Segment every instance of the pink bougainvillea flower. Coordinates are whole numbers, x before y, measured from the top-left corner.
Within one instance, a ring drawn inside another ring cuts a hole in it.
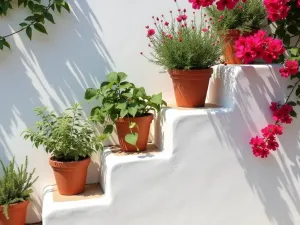
[[[263,138],[256,136],[251,139],[249,144],[252,145],[252,150],[253,154],[257,157],[266,158],[269,154],[270,153]]]
[[[164,24],[166,26],[170,25],[168,24],[170,23],[166,21]]]
[[[268,140],[267,145],[267,149],[275,151],[279,146],[278,142],[274,139],[276,138],[272,138]]]
[[[147,37],[150,37],[154,35],[155,34],[155,30],[153,29],[149,29],[147,35]]]
[[[210,30],[207,28],[203,28],[202,31],[204,32],[208,32]]]
[[[262,133],[265,138],[269,138],[274,136],[275,135],[282,135],[283,128],[279,125],[269,124],[271,125],[269,125],[261,130]]]
[[[285,67],[280,69],[279,71],[281,75],[281,76],[286,78],[292,75],[294,75],[298,73],[299,69],[299,65],[297,60],[287,60],[285,64]]]
[[[273,113],[274,112],[278,110],[279,104],[276,102],[271,102],[270,109]]]
[[[277,104],[277,110],[273,104],[275,103],[272,103],[271,107],[270,107],[273,113],[273,119],[277,122],[285,123],[286,124],[290,124],[292,121],[293,120],[291,116],[290,115],[291,111],[293,111],[293,107],[291,105],[285,104],[279,107]]]
[[[245,37],[241,36],[235,43],[236,55],[239,59],[242,59],[244,63],[249,63],[255,60],[255,59],[262,58],[268,63],[270,63],[274,60],[279,58],[279,56],[283,54],[285,50],[283,43],[280,39],[275,39],[270,37],[266,37],[266,32],[261,30],[254,34],[255,35]]]
[[[290,9],[290,7],[286,4],[290,1],[288,0],[264,0],[264,5],[265,5],[268,17],[272,22],[279,20],[285,19],[287,16],[288,12]]]
[[[281,76],[285,78],[289,77],[290,75],[290,74],[287,68],[281,68],[279,71]]]
[[[300,8],[300,0],[298,0],[297,3],[297,7]]]
[[[283,75],[288,75],[288,76],[297,74],[299,70],[299,65],[297,60],[287,60],[285,64],[285,68],[280,70],[281,75],[285,77],[288,77]],[[281,72],[282,70],[283,72],[283,73]]]
[[[217,3],[216,1],[217,9],[223,11],[225,8],[232,9],[236,6],[237,2],[236,0],[219,0]]]

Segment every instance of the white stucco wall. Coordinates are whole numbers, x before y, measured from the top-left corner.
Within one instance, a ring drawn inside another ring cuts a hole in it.
[[[272,122],[269,106],[270,101],[282,100],[285,95],[285,80],[280,77],[278,72],[279,66],[263,65],[247,65],[245,66],[228,66],[222,75],[225,86],[223,90],[223,107],[219,108],[189,109],[167,108],[162,110],[160,117],[157,121],[156,143],[161,152],[122,156],[111,153],[109,149],[103,154],[101,180],[106,194],[102,198],[73,202],[54,202],[50,186],[46,189],[44,197],[43,220],[43,225],[69,225],[100,224],[115,225],[119,224],[130,225],[187,225],[296,225],[300,223],[300,216],[299,145],[299,120],[295,121],[292,125],[284,126],[284,135],[279,137],[280,148],[266,159],[255,158],[252,154],[249,144],[249,140],[252,135],[257,135],[263,127]]]
[[[29,212],[29,222],[40,220],[41,204],[41,194],[44,187],[54,182],[53,175],[47,161],[48,157],[42,150],[38,151],[20,137],[20,133],[27,127],[32,127],[37,119],[33,112],[34,108],[42,105],[50,107],[60,111],[77,101],[83,103],[85,108],[90,108],[83,99],[85,88],[96,86],[103,80],[108,71],[114,70],[127,72],[130,80],[138,85],[144,86],[150,94],[163,91],[165,100],[174,104],[172,84],[168,74],[160,74],[162,69],[150,63],[138,53],[142,51],[148,52],[145,25],[151,25],[153,15],[159,15],[177,9],[172,0],[168,1],[154,0],[150,1],[144,0],[124,0],[120,1],[90,0],[69,0],[72,10],[71,15],[65,12],[61,15],[55,15],[56,26],[47,22],[47,28],[49,35],[45,35],[34,32],[33,41],[29,41],[24,32],[9,39],[12,49],[0,53],[0,96],[1,101],[0,112],[0,157],[6,164],[14,155],[18,164],[22,163],[28,154],[31,168],[36,168],[39,179],[34,187],[37,194],[34,210]],[[0,21],[0,33],[3,35],[19,28],[18,24],[29,14],[25,9],[11,10],[7,17],[2,17]],[[89,182],[98,181],[97,173],[89,176]],[[182,6],[190,7],[188,3],[182,0]]]

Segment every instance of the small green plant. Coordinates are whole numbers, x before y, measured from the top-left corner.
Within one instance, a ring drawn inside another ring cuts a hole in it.
[[[206,69],[217,63],[221,50],[219,42],[219,37],[211,32],[209,21],[205,21],[203,14],[199,24],[197,23],[195,15],[191,18],[186,14],[186,10],[179,9],[178,10],[178,15],[174,15],[174,12],[170,11],[171,14],[169,19],[165,15],[155,18],[153,16],[155,29],[153,29],[146,25],[147,33],[147,37],[150,41],[148,46],[152,48],[151,57],[145,56],[143,52],[140,53],[150,61],[164,67],[164,68],[168,70],[199,69]]]
[[[99,106],[94,107],[91,111],[91,119],[96,122],[98,122],[104,126],[104,130],[102,135],[102,139],[106,139],[112,134],[114,122],[119,118],[141,117],[147,115],[151,111],[160,111],[161,107],[167,103],[162,98],[162,93],[157,94],[150,96],[147,95],[143,87],[138,88],[132,83],[126,81],[127,75],[122,72],[112,72],[107,75],[107,81],[102,82],[99,89],[88,88],[85,93],[85,100],[97,99],[99,102]],[[136,145],[138,134],[133,132],[129,133],[125,139],[128,144]],[[137,124],[130,124],[130,129],[132,129]]]
[[[90,122],[85,120],[83,117],[81,108],[79,108],[79,104],[75,104],[72,108],[66,109],[65,111],[61,116],[57,116],[54,112],[48,112],[46,108],[39,108],[35,109],[37,116],[41,117],[41,121],[36,122],[36,131],[29,129],[23,132],[25,139],[29,139],[37,148],[41,145],[44,146],[47,153],[51,153],[53,160],[65,162],[77,161],[85,159],[91,156],[93,152],[95,152],[103,148],[102,140],[100,136],[95,135],[95,131]]]
[[[25,201],[29,199],[32,192],[32,186],[36,181],[39,177],[33,178],[35,169],[30,173],[27,172],[28,163],[28,159],[26,156],[25,164],[20,166],[16,169],[14,168],[15,162],[14,158],[6,168],[1,160],[0,161],[1,167],[4,173],[3,177],[0,180],[0,206],[3,206],[4,209],[3,212],[6,218],[9,219],[8,210],[9,205],[14,204]]]
[[[266,11],[262,0],[249,0],[245,3],[241,2],[237,3],[234,9],[229,10],[225,9],[224,11],[218,10],[216,6],[211,6],[206,8],[207,13],[209,17],[213,19],[213,27],[217,32],[221,32],[223,33],[230,29],[236,29],[243,33],[261,29],[266,23]]]

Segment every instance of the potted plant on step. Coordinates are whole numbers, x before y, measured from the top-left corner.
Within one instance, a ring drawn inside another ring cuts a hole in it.
[[[218,37],[211,32],[209,21],[205,21],[202,17],[200,25],[196,21],[196,17],[191,18],[190,20],[185,9],[180,9],[179,7],[177,16],[171,11],[171,18],[169,21],[164,14],[157,18],[153,17],[156,29],[146,26],[147,32],[147,36],[150,42],[149,45],[153,51],[151,58],[147,57],[141,51],[141,54],[151,61],[167,69],[173,81],[173,83],[177,106],[184,107],[200,107],[204,106],[206,96],[209,82],[212,71],[211,67],[216,63],[220,55],[220,50]]]
[[[37,114],[42,119],[36,123],[36,131],[29,129],[24,132],[24,139],[30,139],[37,148],[42,144],[45,148],[46,152],[52,154],[49,163],[53,169],[59,193],[63,195],[74,195],[84,192],[86,181],[87,171],[90,161],[90,156],[95,152],[103,148],[101,137],[95,135],[95,131],[90,122],[84,119],[82,115],[82,111],[77,103],[71,108],[67,109],[61,116],[57,116],[54,112],[48,112],[47,108],[38,108],[35,110]]]
[[[113,133],[113,125],[116,124],[117,132],[121,150],[126,151],[144,151],[147,147],[150,126],[153,119],[153,115],[151,112],[156,111],[160,111],[161,107],[167,104],[163,101],[161,93],[150,96],[147,95],[143,87],[138,88],[132,83],[126,81],[127,75],[122,72],[112,72],[107,75],[107,81],[102,82],[99,89],[89,88],[86,90],[85,97],[86,100],[98,99],[100,104],[91,110],[91,117],[93,121],[98,122],[104,126],[102,137],[104,139],[108,138]]]
[[[25,164],[15,169],[15,161],[14,159],[10,162],[8,166],[4,166],[3,162],[0,160],[1,167],[4,174],[0,180],[0,225],[25,225],[27,207],[29,203],[30,194],[32,193],[32,186],[38,178],[33,178],[35,170],[30,173],[27,172],[28,160],[26,156]]]
[[[263,27],[267,25],[266,14],[265,8],[262,0],[246,0],[248,1],[238,2],[234,9],[227,9],[223,10],[219,5],[214,5],[206,8],[207,13],[209,17],[207,19],[211,20],[213,24],[212,25],[216,33],[217,33],[224,37],[222,42],[224,61],[229,64],[242,64],[242,61],[235,56],[235,51],[234,44],[236,40],[238,40],[241,35],[244,36],[250,35],[254,33]]]

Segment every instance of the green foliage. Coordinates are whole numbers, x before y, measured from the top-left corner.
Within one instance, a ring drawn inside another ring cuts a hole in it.
[[[249,0],[245,3],[239,2],[234,9],[230,10],[226,9],[223,11],[218,10],[216,6],[211,6],[206,8],[208,16],[212,18],[214,22],[213,27],[217,32],[225,32],[229,29],[236,29],[241,31],[242,33],[260,29],[266,24],[266,16],[267,16],[264,5],[262,0]]]
[[[12,4],[12,0],[4,0],[0,1],[0,16],[4,16],[2,15],[6,16],[8,11],[8,10],[13,8],[11,2]]]
[[[32,40],[33,28],[37,31],[42,33],[47,34],[47,31],[45,26],[46,20],[54,24],[55,24],[54,18],[51,11],[61,13],[61,9],[63,8],[70,13],[70,8],[68,3],[63,0],[50,0],[47,6],[43,5],[40,0],[18,0],[18,7],[23,6],[31,11],[31,15],[25,18],[24,22],[20,23],[20,29],[16,32],[6,35],[0,36],[0,50],[4,50],[4,47],[10,48],[10,46],[6,39],[8,37],[23,31],[25,30],[27,35],[30,40]],[[12,9],[11,0],[0,0],[0,15],[7,15],[8,9]]]
[[[179,23],[173,18],[171,23],[167,27],[163,25],[157,26],[156,34],[150,38],[153,50],[152,57],[155,59],[151,61],[168,69],[201,69],[208,68],[214,65],[220,56],[220,47],[217,35],[213,35],[210,31],[204,32],[203,29],[207,29],[204,23],[201,23],[199,27],[194,18],[187,26],[182,27],[183,23]],[[171,35],[172,38],[166,36],[166,34]]]
[[[127,75],[122,72],[112,72],[107,75],[107,81],[102,82],[99,89],[88,88],[85,93],[85,99],[90,100],[94,99],[98,100],[99,104],[91,110],[91,119],[94,121],[104,125],[104,130],[102,136],[103,140],[107,138],[112,134],[114,122],[119,118],[139,117],[147,115],[151,111],[160,111],[161,107],[166,104],[162,97],[162,93],[157,94],[150,96],[147,95],[143,87],[138,88],[132,83],[126,81]],[[132,132],[127,135],[125,140],[132,145],[136,145],[137,134]],[[130,124],[130,130],[136,125],[134,124]]]
[[[9,219],[8,210],[8,205],[22,202],[28,200],[32,191],[32,186],[38,178],[33,178],[33,176],[35,169],[30,173],[27,172],[28,160],[26,156],[25,164],[20,166],[15,169],[14,166],[15,162],[14,158],[6,168],[0,159],[0,164],[2,169],[4,173],[3,177],[0,180],[0,206],[4,206],[4,214],[7,219]]]
[[[81,160],[90,157],[92,153],[98,151],[99,149],[103,149],[103,146],[101,137],[95,135],[95,131],[90,122],[83,119],[82,111],[77,103],[72,108],[66,109],[64,113],[60,116],[58,116],[53,112],[48,112],[46,108],[38,108],[35,110],[38,116],[42,119],[36,123],[36,131],[29,129],[23,132],[25,139],[29,139],[37,148],[41,145],[44,146],[47,153],[51,153],[53,159],[59,161],[68,162]]]

